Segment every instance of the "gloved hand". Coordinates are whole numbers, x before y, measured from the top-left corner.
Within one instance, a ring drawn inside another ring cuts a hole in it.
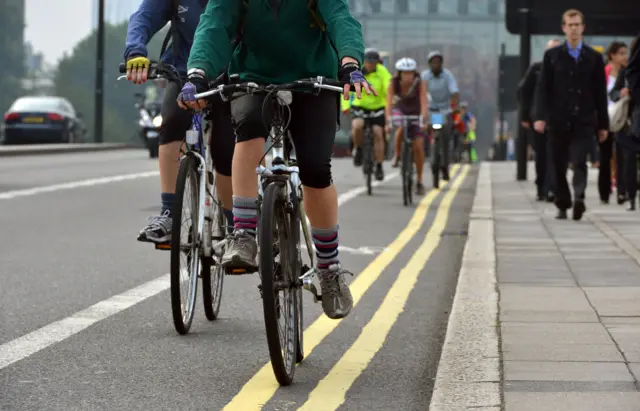
[[[188,77],[188,82],[184,85],[177,98],[178,104],[182,109],[193,109],[200,110],[207,106],[207,102],[203,99],[195,101],[195,95],[209,90],[207,77],[202,73],[191,73]]]
[[[377,93],[373,87],[368,83],[359,67],[358,63],[350,62],[345,62],[338,71],[338,80],[345,83],[343,94],[344,100],[348,100],[351,87],[353,87],[357,98],[362,98],[362,87],[368,95],[372,93],[377,96]]]
[[[141,84],[147,81],[148,71],[150,65],[150,61],[147,57],[143,56],[130,56],[126,63],[126,72],[127,80],[131,81],[135,84]]]

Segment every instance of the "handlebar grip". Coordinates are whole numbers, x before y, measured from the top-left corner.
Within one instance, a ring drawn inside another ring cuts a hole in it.
[[[123,74],[126,73],[126,64],[124,63],[120,63],[119,66],[119,73]]]

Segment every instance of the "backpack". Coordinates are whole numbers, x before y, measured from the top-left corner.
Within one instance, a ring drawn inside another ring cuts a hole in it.
[[[166,35],[162,45],[160,53],[160,58],[164,54],[168,46],[169,40],[171,40],[172,50],[172,54],[174,58],[179,55],[179,46],[178,48],[179,38],[177,28],[179,20],[178,14],[179,8],[179,0],[172,0],[172,6],[170,16],[170,28]],[[208,0],[200,0],[200,3],[203,9],[207,6]]]

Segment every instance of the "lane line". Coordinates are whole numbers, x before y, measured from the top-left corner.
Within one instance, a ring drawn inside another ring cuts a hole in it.
[[[64,340],[74,335],[96,323],[135,305],[169,288],[170,284],[169,273],[158,278],[93,305],[68,317],[50,324],[30,333],[6,343],[0,346],[0,370],[39,351]]]
[[[408,224],[400,233],[352,282],[350,286],[354,301],[354,308],[365,293],[404,248],[420,229],[425,221],[431,204],[437,197],[439,190],[432,190],[421,200]],[[266,363],[241,389],[235,397],[224,407],[222,411],[258,411],[267,403],[276,392],[279,386],[273,374],[271,363]],[[305,356],[309,356],[315,347],[340,324],[342,320],[332,320],[322,314],[318,319],[311,324],[304,332],[304,340]],[[451,175],[454,179],[459,166],[455,165],[451,170]]]
[[[0,370],[14,363],[30,356],[45,348],[60,342],[107,318],[131,307],[170,288],[169,273],[98,303],[88,308],[63,319],[52,323],[25,335],[0,345]],[[339,207],[357,197],[353,192],[362,193],[366,191],[366,187],[358,187],[341,194],[338,198]],[[397,173],[388,176],[383,183],[397,177]],[[377,181],[377,186],[382,183]],[[76,184],[81,182],[76,182],[71,184]],[[128,177],[132,179],[136,177]]]
[[[43,186],[19,190],[8,191],[0,193],[0,200],[6,200],[21,197],[30,196],[47,193],[73,189],[83,187],[87,187],[137,179],[159,176],[159,171],[151,171],[145,172],[128,174],[82,180],[58,184]]]
[[[434,222],[429,228],[422,243],[402,270],[395,281],[379,307],[356,340],[329,372],[317,385],[311,392],[308,399],[297,411],[337,410],[345,401],[347,392],[356,380],[365,370],[373,358],[383,346],[386,339],[392,327],[404,310],[409,297],[429,259],[438,246],[441,240],[441,234],[446,228],[449,218],[450,209],[456,194],[468,174],[469,166],[465,165],[457,178],[440,203]]]

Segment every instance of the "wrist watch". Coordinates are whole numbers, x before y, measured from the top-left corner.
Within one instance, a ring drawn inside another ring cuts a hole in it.
[[[204,71],[204,70],[197,68],[191,68],[193,69],[189,69],[187,73],[188,77],[199,77],[205,79],[206,79],[206,74]]]

